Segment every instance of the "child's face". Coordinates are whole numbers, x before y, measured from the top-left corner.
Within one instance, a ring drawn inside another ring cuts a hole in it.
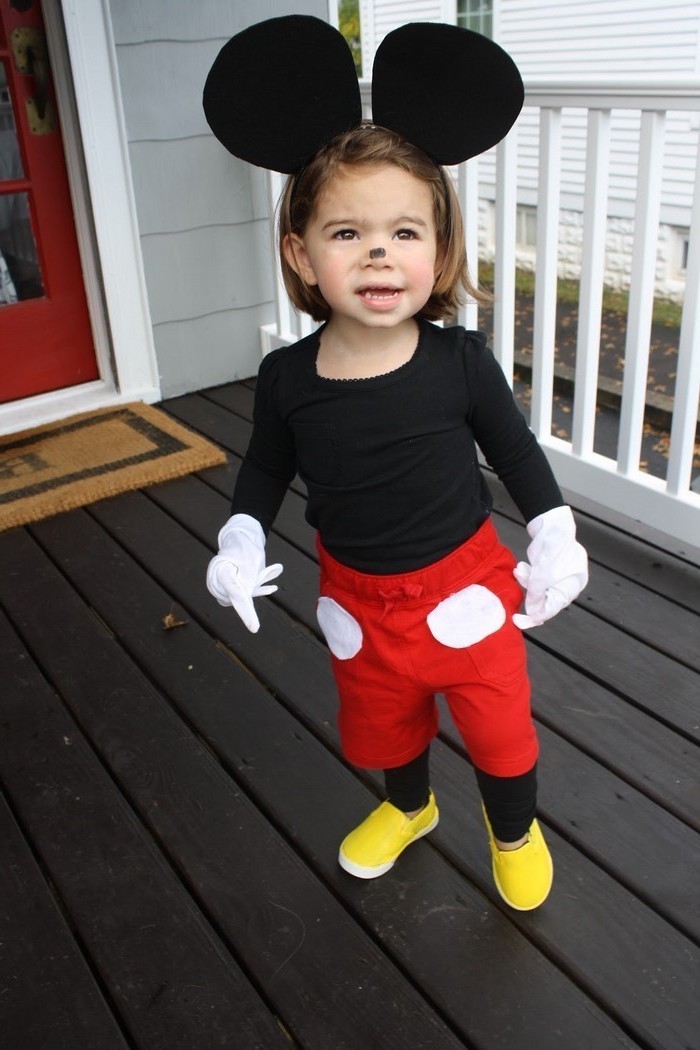
[[[414,316],[425,305],[433,289],[438,256],[432,194],[426,183],[393,165],[379,165],[357,169],[346,169],[334,177],[320,197],[315,211],[302,236],[291,234],[284,245],[287,260],[307,283],[318,286],[332,312],[332,320],[344,319],[372,328],[391,328]],[[383,257],[370,258],[370,249],[384,249]]]

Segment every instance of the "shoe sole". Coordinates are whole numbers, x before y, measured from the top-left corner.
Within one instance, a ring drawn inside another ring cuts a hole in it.
[[[347,872],[358,878],[367,880],[379,877],[391,869],[405,849],[435,829],[439,822],[439,812],[436,811],[435,816],[429,825],[416,834],[400,851],[394,859],[381,865],[370,867],[359,865],[348,858],[339,850],[338,858],[339,865]]]

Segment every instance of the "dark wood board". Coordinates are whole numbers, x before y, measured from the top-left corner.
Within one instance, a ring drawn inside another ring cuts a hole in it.
[[[7,1047],[30,1047],[34,1050],[63,1050],[67,1047],[78,1047],[82,1050],[127,1050],[128,1045],[94,976],[81,953],[46,881],[4,798],[0,795],[0,841],[3,845],[0,872],[0,1013],[2,1020],[1,1044]]]
[[[36,850],[117,1010],[126,1032],[136,1044],[154,1050],[191,1050],[192,1045],[220,1045],[224,1034],[236,1031],[241,1047],[288,1046],[275,1021],[226,950],[213,937],[208,926],[115,787],[82,732],[34,664],[4,616],[0,614],[0,656],[6,677],[1,704],[0,764],[6,792]],[[12,587],[12,576],[25,578],[32,566],[11,556],[11,571],[4,561],[0,578]],[[9,534],[0,546],[3,555],[10,551]],[[71,642],[81,654],[80,638]]]

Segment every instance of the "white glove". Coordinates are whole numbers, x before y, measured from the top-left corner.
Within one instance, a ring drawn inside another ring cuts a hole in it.
[[[588,583],[588,561],[586,551],[576,540],[576,528],[571,509],[567,506],[561,506],[539,515],[527,524],[527,531],[532,541],[526,550],[529,562],[519,562],[514,571],[515,578],[525,590],[525,614],[514,614],[513,621],[518,628],[523,629],[541,625],[569,605]]]
[[[221,606],[232,606],[248,629],[255,634],[260,626],[253,602],[254,597],[269,595],[277,590],[277,585],[268,586],[269,581],[279,576],[283,569],[281,564],[265,566],[265,536],[260,522],[246,514],[234,514],[225,524],[218,534],[219,553],[209,562],[206,579],[208,589]]]

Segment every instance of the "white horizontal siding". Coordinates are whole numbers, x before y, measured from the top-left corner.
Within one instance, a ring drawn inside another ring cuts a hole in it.
[[[529,77],[560,75],[569,78],[610,75],[644,77],[653,74],[694,74],[700,71],[700,5],[697,0],[672,0],[661,5],[655,0],[589,0],[587,4],[551,1],[544,3],[528,0],[500,0],[498,24],[498,41],[513,55],[527,83]],[[675,112],[668,116],[666,132],[666,156],[662,188],[662,221],[686,226],[692,201],[698,126],[698,116]],[[631,216],[637,190],[637,170],[640,115],[634,112],[613,111],[611,129],[611,155],[609,209],[611,216]],[[586,117],[581,111],[564,110],[562,132],[562,193],[568,196],[569,206],[581,207],[585,163]],[[539,132],[537,117],[524,113],[519,123],[520,150],[519,185],[531,195],[536,189],[537,174],[536,157]],[[487,165],[484,174],[493,186],[493,177]]]
[[[493,0],[497,40],[514,56],[525,78],[547,74],[574,77],[579,74],[599,74],[700,73],[699,37],[700,31],[700,4],[695,0],[591,0],[584,4],[577,0]],[[360,5],[365,71],[367,77],[376,47],[387,32],[409,21],[455,21],[456,0],[362,0]]]
[[[569,2],[522,0],[497,0],[498,20],[498,40],[514,57],[525,77],[546,74],[574,77],[578,74],[638,73],[644,75],[655,72],[695,73],[700,71],[698,55],[698,35],[700,31],[700,7],[697,0],[669,0],[661,4],[656,0],[589,0],[585,4]]]
[[[532,42],[531,51],[520,37],[511,42],[502,37],[500,41],[516,60],[524,77],[545,74],[574,78],[578,74],[596,74],[601,76],[626,74],[630,75],[673,72],[694,74],[696,47],[694,37],[679,38],[676,34],[660,32],[654,40],[631,37],[622,42],[605,38],[563,38],[553,35],[544,40],[539,34]],[[668,55],[673,55],[673,64],[670,69]]]
[[[391,31],[409,22],[443,22],[454,23],[456,16],[456,0],[360,0],[360,19],[363,73],[365,77],[370,77],[374,55],[383,38]]]

